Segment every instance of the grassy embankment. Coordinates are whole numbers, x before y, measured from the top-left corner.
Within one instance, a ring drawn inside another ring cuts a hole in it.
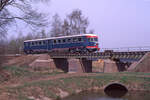
[[[5,70],[7,70],[12,76],[11,75],[11,80],[9,80],[13,82],[13,79],[18,81],[13,84],[9,84],[3,87],[4,86],[1,87],[0,92],[0,98],[5,97],[5,100],[36,100],[34,99],[45,100],[58,99],[62,97],[74,94],[79,92],[88,90],[93,89],[104,89],[104,87],[110,83],[117,82],[126,85],[129,90],[143,90],[150,91],[150,73],[133,73],[129,72],[119,73],[108,74],[100,73],[78,74],[67,74],[60,72],[55,71],[51,73],[47,72],[35,72],[31,71],[26,67],[18,68],[20,67],[6,67]],[[5,82],[1,82],[2,85]],[[52,99],[47,99],[50,98]]]

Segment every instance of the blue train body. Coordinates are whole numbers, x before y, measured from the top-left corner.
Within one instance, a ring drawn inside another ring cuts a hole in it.
[[[56,52],[56,51],[61,52],[94,52],[99,50],[98,45],[98,37],[96,35],[90,34],[84,34],[82,35],[65,36],[60,37],[56,37],[41,39],[30,40],[24,41],[24,51],[26,54],[41,53]]]

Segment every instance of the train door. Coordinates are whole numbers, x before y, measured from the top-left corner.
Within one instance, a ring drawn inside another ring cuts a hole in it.
[[[52,40],[48,40],[48,51],[51,51],[53,47],[53,41]]]

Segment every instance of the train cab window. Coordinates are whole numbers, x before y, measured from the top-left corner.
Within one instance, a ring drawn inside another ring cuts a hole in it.
[[[94,42],[96,40],[93,38],[88,38],[89,43],[90,42]]]
[[[97,38],[93,38],[95,39],[93,40],[97,42],[99,40]]]

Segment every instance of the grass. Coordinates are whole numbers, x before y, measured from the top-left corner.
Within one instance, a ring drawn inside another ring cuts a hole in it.
[[[4,70],[6,70],[11,73],[12,76],[15,77],[28,76],[30,76],[32,74],[34,74],[28,70],[26,70],[28,69],[23,67],[22,69],[22,67],[10,66],[12,67],[6,66],[8,67],[4,67]]]
[[[121,83],[131,85],[135,84],[135,83],[142,87],[143,84],[143,88],[148,89],[150,90],[150,79],[146,77],[144,78],[137,77],[133,76],[118,76],[111,74],[113,75],[100,75],[92,76],[86,77],[88,76],[77,77],[63,78],[55,80],[48,80],[35,82],[29,83],[27,82],[20,86],[13,88],[7,88],[10,89],[12,91],[25,91],[17,98],[25,98],[20,100],[29,100],[27,99],[27,94],[28,92],[32,94],[34,93],[38,95],[42,93],[43,96],[56,99],[60,98],[60,96],[56,93],[59,93],[59,90],[56,89],[59,88],[64,91],[68,92],[70,94],[74,94],[75,92],[75,90],[85,90],[92,87],[101,87],[106,85],[110,83],[111,82],[115,81],[119,81]],[[40,88],[40,89],[39,93],[36,88]],[[32,88],[30,89],[28,91],[28,88]],[[31,93],[32,91],[33,93]]]
[[[30,70],[28,66],[19,67],[15,66],[7,66],[2,68],[4,69],[2,70],[8,71],[11,75],[11,77],[27,77],[38,76],[38,77],[42,76],[40,77],[44,76],[55,75],[63,73],[63,72],[57,70],[53,70],[53,72],[47,72],[49,71],[44,72],[40,71],[31,71],[31,68]],[[0,77],[1,79],[1,75]]]
[[[30,97],[28,96],[34,96],[32,97],[41,98],[38,96],[42,96],[55,99],[60,99],[60,97],[59,93],[60,93],[59,89],[66,92],[70,94],[75,94],[76,92],[76,90],[87,90],[88,88],[97,87],[103,87],[113,82],[119,82],[132,87],[133,86],[136,84],[141,88],[150,91],[150,78],[145,76],[149,76],[150,74],[150,73],[139,73],[127,72],[123,72],[121,73],[94,73],[97,75],[81,76],[76,76],[64,78],[61,78],[53,80],[42,80],[30,82],[26,81],[21,85],[14,87],[9,87],[4,88],[5,92],[12,94],[10,95],[12,96],[17,95],[16,100],[33,100],[28,98]],[[27,66],[23,67],[20,67],[13,66],[9,67],[5,67],[4,69],[8,71],[12,74],[13,77],[17,77],[20,79],[26,77],[28,78],[33,77],[44,77],[42,78],[49,76],[61,75],[62,73],[63,72],[53,71],[52,73],[46,72],[36,72],[30,71],[28,67]],[[0,90],[0,95],[3,91],[4,90]]]

